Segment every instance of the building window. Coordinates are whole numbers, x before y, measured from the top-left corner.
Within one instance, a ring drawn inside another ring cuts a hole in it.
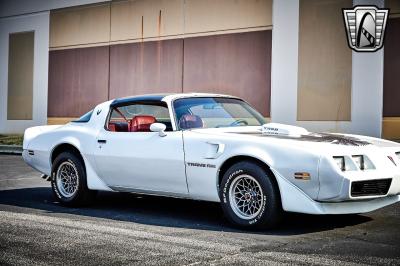
[[[346,34],[343,22],[342,7],[352,7],[352,1],[348,0],[300,0],[299,43],[298,99],[298,120],[309,121],[347,121],[351,120],[351,88],[352,66],[352,54],[351,49],[347,46]]]
[[[9,36],[9,48],[8,71],[8,86],[7,109],[7,120],[32,120],[33,104],[33,73],[34,51],[34,31],[30,32],[12,33]]]

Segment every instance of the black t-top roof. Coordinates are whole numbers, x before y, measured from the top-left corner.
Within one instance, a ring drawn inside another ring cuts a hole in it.
[[[120,98],[115,99],[110,105],[112,107],[117,106],[121,106],[130,104],[138,102],[158,102],[162,100],[162,99],[171,94],[147,94],[149,95],[144,95],[132,96]]]

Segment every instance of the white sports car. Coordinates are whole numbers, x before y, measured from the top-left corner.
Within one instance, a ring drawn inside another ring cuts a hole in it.
[[[40,126],[27,129],[24,134],[23,155],[25,162],[44,174],[51,184],[55,197],[65,205],[74,206],[86,203],[94,197],[96,191],[128,192],[220,202],[227,218],[234,224],[246,227],[271,227],[277,224],[283,211],[317,214],[344,214],[369,212],[400,201],[400,144],[380,139],[362,136],[308,132],[303,128],[273,123],[265,124],[264,118],[246,102],[236,97],[212,94],[171,94],[167,95],[150,95],[122,98],[104,102],[77,120],[62,126]]]

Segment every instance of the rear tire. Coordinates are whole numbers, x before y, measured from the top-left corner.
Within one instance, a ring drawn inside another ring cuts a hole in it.
[[[60,201],[60,203],[66,206],[80,206],[88,204],[95,198],[96,192],[88,189],[85,169],[84,164],[80,158],[71,152],[63,152],[57,156],[52,165],[51,186],[55,197]]]
[[[220,187],[220,195],[222,208],[229,221],[235,225],[244,228],[258,228],[263,229],[275,227],[281,219],[282,215],[282,210],[279,189],[271,173],[256,163],[249,161],[244,161],[235,164],[228,169],[224,174]]]

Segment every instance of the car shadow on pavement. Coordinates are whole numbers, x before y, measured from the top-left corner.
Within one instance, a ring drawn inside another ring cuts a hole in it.
[[[81,208],[70,208],[61,206],[55,199],[50,188],[42,187],[30,188],[13,189],[0,191],[0,204],[35,209],[44,211],[55,214],[58,213],[69,214],[131,222],[150,225],[216,231],[245,232],[231,226],[225,218],[219,204],[215,203],[169,198],[152,196],[144,196],[127,193],[112,193],[102,192],[98,194],[95,202],[89,206]],[[247,233],[270,235],[293,235],[324,231],[365,223],[373,220],[369,217],[361,215],[326,215],[322,216],[290,213],[286,213],[282,223],[279,227],[273,230],[263,231],[252,231]]]

